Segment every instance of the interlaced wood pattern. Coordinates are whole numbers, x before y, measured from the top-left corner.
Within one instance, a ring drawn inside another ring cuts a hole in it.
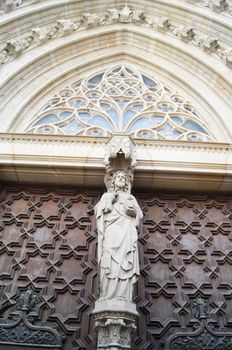
[[[158,196],[154,195],[140,196],[140,203],[145,215],[143,224],[140,230],[139,246],[141,274],[135,299],[140,313],[138,335],[135,339],[136,349],[145,350],[162,350],[167,337],[174,333],[185,330],[194,331],[193,318],[191,311],[191,303],[199,297],[207,301],[209,316],[215,323],[215,327],[221,330],[232,325],[232,276],[231,272],[232,256],[232,235],[231,231],[232,217],[232,202],[231,197],[221,197],[213,195],[185,195],[165,194]]]
[[[97,238],[93,208],[103,191],[87,191],[75,189],[55,189],[43,187],[22,187],[6,186],[1,191],[0,201],[1,219],[0,233],[1,237],[0,246],[0,303],[9,298],[17,303],[0,317],[6,318],[16,309],[19,294],[30,286],[39,296],[39,302],[33,312],[37,321],[46,321],[47,325],[56,328],[66,336],[63,347],[64,350],[85,350],[95,349],[95,334],[92,327],[91,311],[98,293],[96,249]],[[201,297],[208,303],[209,317],[214,320],[216,329],[230,328],[232,319],[232,236],[231,232],[232,212],[232,198],[214,195],[150,194],[142,194],[134,192],[145,215],[139,232],[139,247],[141,274],[134,298],[140,314],[137,331],[133,341],[133,350],[162,350],[166,340],[171,334],[182,331],[186,328],[189,332],[194,331],[191,304],[196,298]]]
[[[94,335],[92,331],[92,320],[90,316],[95,298],[97,283],[96,239],[95,220],[93,214],[93,207],[96,202],[97,194],[74,190],[50,190],[46,188],[31,188],[23,189],[8,187],[2,191],[0,201],[1,212],[0,217],[2,218],[0,232],[1,237],[0,246],[0,287],[2,285],[2,300],[9,298],[18,301],[19,294],[30,286],[33,290],[39,294],[39,303],[34,311],[38,320],[42,320],[56,328],[66,336],[63,350],[78,349],[92,349],[94,342]]]

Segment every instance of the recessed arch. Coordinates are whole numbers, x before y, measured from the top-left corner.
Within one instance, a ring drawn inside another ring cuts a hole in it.
[[[126,62],[134,64],[137,68],[142,67],[149,75],[160,77],[162,81],[167,81],[175,88],[189,97],[200,110],[201,115],[204,115],[206,120],[213,121],[217,141],[231,141],[231,131],[227,126],[231,115],[230,76],[226,74],[228,69],[223,66],[221,70],[214,67],[215,60],[212,56],[207,59],[198,52],[192,55],[190,47],[182,43],[174,42],[168,38],[162,38],[161,34],[138,28],[131,27],[127,29],[119,25],[112,28],[99,28],[93,31],[88,31],[70,36],[66,43],[61,39],[54,47],[51,43],[42,48],[36,48],[32,56],[30,52],[26,53],[23,57],[3,68],[3,75],[5,72],[5,79],[2,83],[0,90],[4,98],[1,111],[0,120],[5,120],[2,131],[13,132],[22,132],[44,95],[51,94],[55,87],[63,84],[70,79],[84,76],[85,71],[97,71],[101,67],[109,67],[112,62],[116,63],[123,59]],[[13,108],[16,104],[18,109]],[[143,42],[144,46],[139,45]]]

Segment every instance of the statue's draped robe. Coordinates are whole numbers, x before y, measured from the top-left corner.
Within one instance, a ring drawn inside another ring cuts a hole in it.
[[[136,227],[143,215],[135,198],[130,194],[123,192],[118,192],[116,201],[114,202],[115,193],[105,193],[95,208],[95,213],[97,221],[98,235],[98,259],[100,271],[100,298],[113,299],[111,298],[132,300],[133,284],[136,282],[139,275],[139,267],[137,241],[137,231]],[[129,206],[134,208],[137,216],[133,217],[126,214],[126,211]]]

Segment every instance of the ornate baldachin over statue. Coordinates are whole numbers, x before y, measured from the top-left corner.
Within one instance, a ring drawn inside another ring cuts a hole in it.
[[[143,215],[134,196],[130,195],[130,179],[125,171],[119,170],[113,174],[111,182],[107,192],[103,194],[101,199],[95,208],[95,213],[97,221],[98,237],[98,259],[100,274],[100,300],[107,299],[114,299],[132,301],[133,284],[137,281],[139,274],[139,268],[137,242],[137,231],[136,227]]]

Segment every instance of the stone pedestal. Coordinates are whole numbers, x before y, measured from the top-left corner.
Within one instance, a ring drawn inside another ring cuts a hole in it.
[[[95,308],[93,312],[94,316],[94,326],[98,333],[97,350],[114,350],[131,349],[131,337],[132,333],[136,328],[136,318],[138,315],[135,304],[124,300],[120,301],[111,299],[112,300],[98,300],[95,305]]]

